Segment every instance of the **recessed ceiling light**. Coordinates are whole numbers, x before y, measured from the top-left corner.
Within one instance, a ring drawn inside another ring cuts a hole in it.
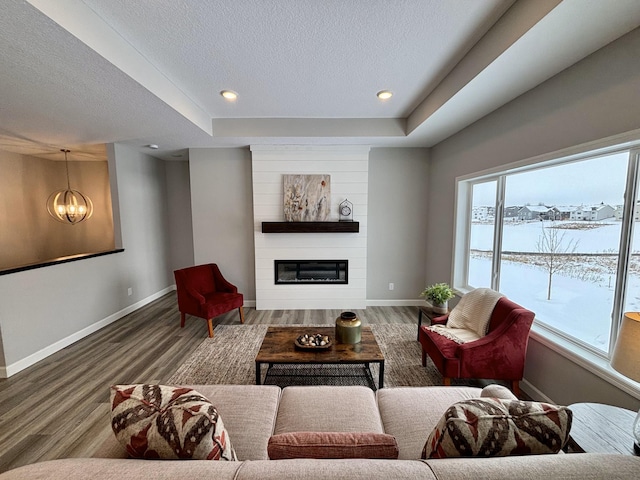
[[[159,148],[160,147],[156,144],[150,144],[146,146],[151,149],[155,149],[154,150]]]
[[[379,99],[382,100],[386,100],[392,97],[394,93],[388,90],[383,90],[381,91],[380,91],[376,94]]]
[[[227,100],[232,101],[237,99],[238,95],[237,93],[231,90],[223,90],[219,93]]]

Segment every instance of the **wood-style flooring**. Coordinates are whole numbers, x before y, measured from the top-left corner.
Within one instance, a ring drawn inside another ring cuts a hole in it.
[[[132,383],[162,383],[169,379],[197,346],[208,336],[205,320],[188,316],[185,328],[181,329],[175,293],[172,292],[9,378],[0,380],[0,473],[22,465],[51,459],[89,456],[112,434],[109,417],[109,386],[113,384]],[[297,310],[257,311],[252,308],[245,308],[245,324],[333,324],[342,310]],[[356,311],[363,324],[406,323],[417,324],[417,307],[370,307]],[[239,314],[235,311],[216,318],[215,324],[239,324]]]

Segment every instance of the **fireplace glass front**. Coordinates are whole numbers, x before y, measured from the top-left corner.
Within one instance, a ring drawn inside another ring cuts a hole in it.
[[[348,260],[274,260],[275,284],[348,284]]]

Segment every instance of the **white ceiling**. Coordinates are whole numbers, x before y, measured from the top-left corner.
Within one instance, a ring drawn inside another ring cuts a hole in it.
[[[253,144],[364,144],[380,146],[432,146],[640,25],[640,1],[627,0],[263,0],[1,0],[0,5],[0,149],[35,155],[54,156],[65,146],[82,158],[104,158],[104,143],[121,142],[163,159],[185,158],[188,148],[239,146]],[[230,104],[218,94],[223,89],[236,90],[240,97]],[[393,90],[394,96],[383,103],[374,96],[381,89]],[[159,144],[159,150],[146,149],[147,144]]]

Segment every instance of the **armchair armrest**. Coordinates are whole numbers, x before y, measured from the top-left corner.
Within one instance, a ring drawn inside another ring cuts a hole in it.
[[[492,357],[494,352],[503,349],[508,338],[508,336],[497,334],[497,332],[492,332],[476,340],[459,345],[456,352],[456,356],[460,359],[461,363],[468,364],[472,364],[480,361],[484,363],[488,357]]]
[[[237,287],[226,280],[220,271],[216,264],[211,264],[212,266],[215,285],[216,290],[219,291],[229,293],[237,293],[238,291]]]
[[[186,292],[195,299],[197,300],[200,305],[204,305],[205,303],[205,297],[191,287],[186,287]]]
[[[221,291],[229,293],[237,293],[237,287],[229,282],[221,276],[220,277],[216,279],[216,290]]]
[[[522,378],[530,328],[534,313],[523,309],[518,312],[512,312],[509,319],[505,320],[496,330],[477,340],[459,345],[456,351],[456,356],[460,359],[461,375],[468,378],[472,377],[483,378],[489,365],[491,365],[492,378],[499,379],[503,378],[510,379]]]
[[[439,325],[444,325],[447,323],[449,316],[448,312],[447,314],[431,318],[431,324],[434,325],[438,324]]]

